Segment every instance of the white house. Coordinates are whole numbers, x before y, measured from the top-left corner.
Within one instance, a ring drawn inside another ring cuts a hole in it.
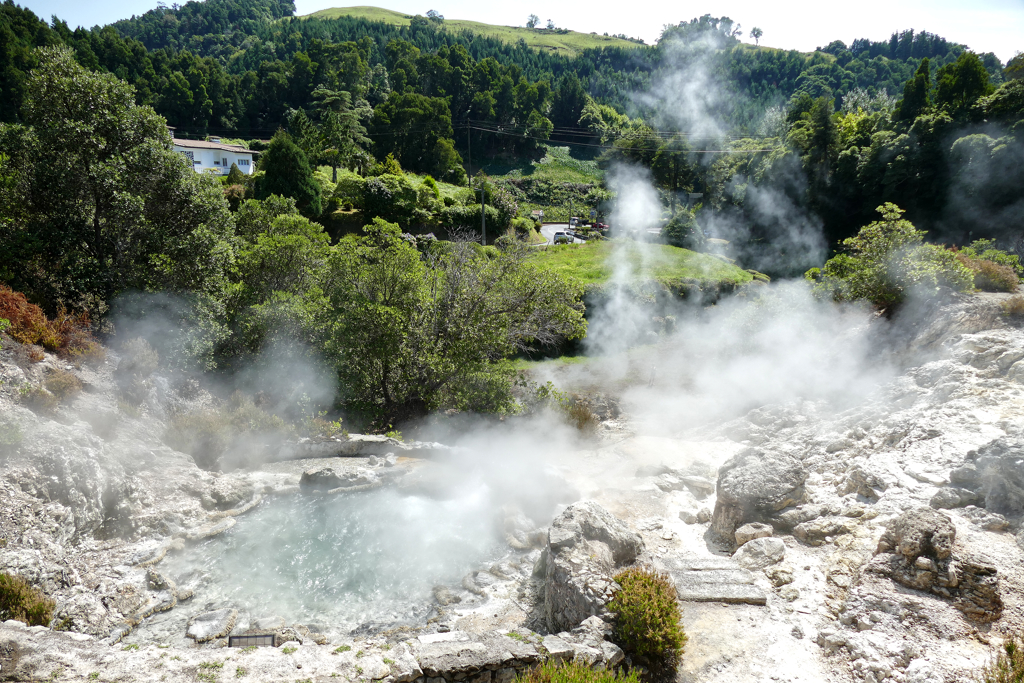
[[[173,150],[183,154],[192,161],[194,170],[199,173],[211,168],[219,175],[227,175],[230,170],[232,164],[236,164],[241,172],[248,175],[254,173],[254,165],[253,160],[254,152],[239,146],[221,143],[216,137],[210,141],[189,140],[173,138]]]

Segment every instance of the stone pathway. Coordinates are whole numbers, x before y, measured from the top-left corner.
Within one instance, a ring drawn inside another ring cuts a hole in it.
[[[707,602],[740,603],[765,606],[767,599],[765,592],[754,584],[754,575],[729,557],[717,557],[679,556],[665,559],[666,570],[674,581],[680,601]]]

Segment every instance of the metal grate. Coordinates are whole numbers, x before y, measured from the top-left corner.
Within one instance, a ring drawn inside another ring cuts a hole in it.
[[[259,647],[275,647],[275,634],[259,634],[257,635],[247,635],[229,636],[228,647],[248,647],[252,646]]]

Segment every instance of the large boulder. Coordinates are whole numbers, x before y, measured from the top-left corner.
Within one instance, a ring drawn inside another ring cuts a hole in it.
[[[798,458],[784,453],[774,453],[754,448],[748,448],[735,455],[720,468],[717,489],[717,500],[710,528],[711,533],[720,542],[730,547],[734,546],[736,529],[748,522],[765,521],[773,514],[789,506],[803,502],[806,496],[804,488],[807,472]]]
[[[978,474],[976,491],[985,497],[984,507],[989,511],[1004,514],[1024,514],[1024,438],[1007,436],[996,440],[978,449],[974,462]]]
[[[553,522],[548,534],[548,543],[542,558],[545,580],[545,614],[549,631],[555,633],[574,629],[590,616],[608,618],[607,605],[619,587],[612,578],[620,568],[633,564],[643,550],[643,542],[639,535],[629,530],[626,524],[592,501],[583,501],[570,506]]]
[[[895,582],[912,589],[927,591],[952,600],[955,607],[974,620],[988,622],[999,619],[1003,609],[997,571],[990,563],[965,551],[956,545],[956,530],[950,519],[928,506],[906,512],[892,522],[880,539],[870,570],[888,576]]]

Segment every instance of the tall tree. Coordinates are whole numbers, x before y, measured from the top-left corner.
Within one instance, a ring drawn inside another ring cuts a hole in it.
[[[135,105],[135,90],[112,75],[92,73],[79,65],[68,47],[38,49],[36,56],[39,66],[28,77],[22,116],[30,127],[0,126],[0,150],[20,180],[19,203],[23,210],[12,220],[0,220],[0,261],[11,269],[12,285],[53,309],[59,302],[100,312],[120,292],[166,289],[201,296],[221,297],[231,253],[228,240],[234,227],[218,182],[193,171],[180,154],[173,152],[165,120],[148,107]]]
[[[316,182],[306,154],[295,144],[290,135],[283,131],[278,131],[272,139],[269,147],[262,157],[260,163],[264,176],[258,179],[256,190],[257,199],[265,199],[273,194],[294,198],[300,211],[307,216],[319,216],[322,210],[321,186]]]
[[[954,117],[965,115],[969,108],[981,97],[992,93],[994,89],[989,82],[989,75],[980,58],[975,53],[963,52],[955,63],[945,65],[938,70],[937,75],[936,104],[947,108]]]
[[[755,39],[755,44],[759,46],[759,40],[763,35],[763,30],[755,26],[750,32],[750,37]]]
[[[898,120],[911,122],[929,106],[931,102],[930,97],[931,85],[930,66],[928,58],[923,58],[912,79],[905,84],[903,98],[898,104],[897,115]]]

